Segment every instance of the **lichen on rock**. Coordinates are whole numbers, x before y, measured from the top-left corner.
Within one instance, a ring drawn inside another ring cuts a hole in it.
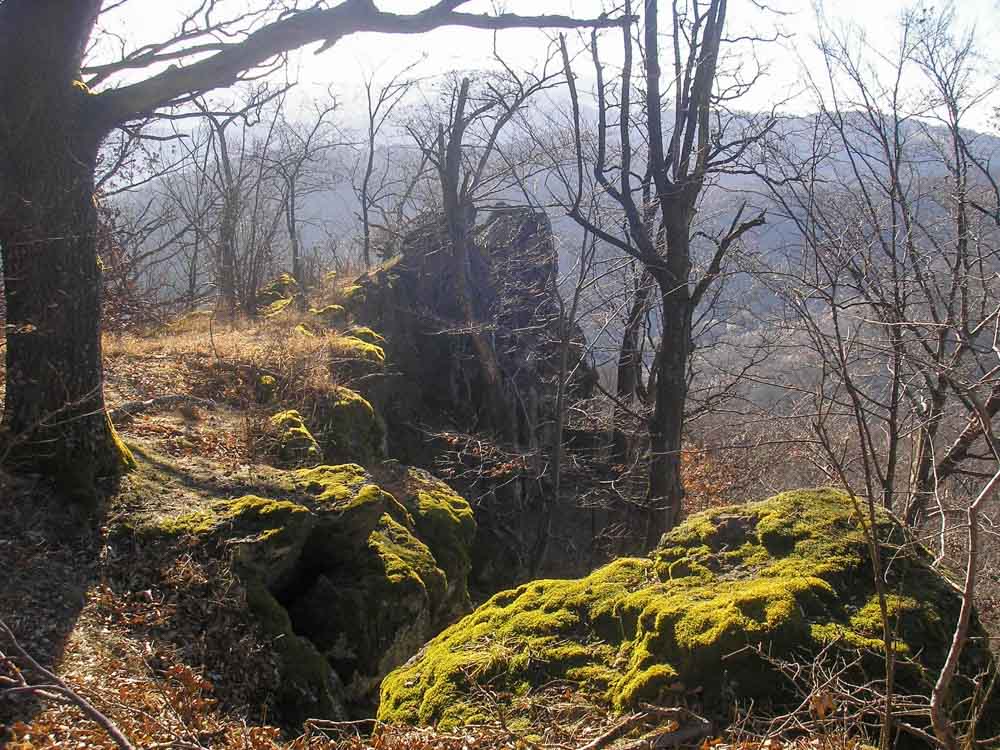
[[[429,643],[418,656],[388,676],[381,687],[381,720],[454,726],[482,719],[470,680],[497,690],[525,691],[556,679],[575,682],[596,701],[621,710],[642,701],[666,700],[679,685],[700,690],[707,709],[724,715],[731,695],[776,706],[791,698],[783,682],[752,649],[758,645],[776,654],[808,659],[833,641],[840,648],[867,648],[862,666],[876,676],[881,668],[881,623],[872,613],[874,590],[869,548],[855,504],[842,493],[830,490],[788,492],[760,502],[714,510],[696,515],[665,536],[649,558],[622,558],[579,580],[538,580],[499,594]],[[933,569],[927,552],[905,537],[902,527],[884,513],[878,521],[879,540],[896,550],[887,578],[890,590],[897,593],[898,652],[915,660],[898,667],[900,689],[926,694],[931,687],[922,667],[939,667],[943,662],[960,602],[955,590]],[[990,664],[990,654],[980,638],[967,647],[963,673],[971,675]]]

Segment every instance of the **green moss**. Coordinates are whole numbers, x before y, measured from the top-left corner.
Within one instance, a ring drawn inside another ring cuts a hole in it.
[[[351,284],[342,288],[340,291],[342,298],[347,302],[356,302],[363,298],[364,292],[364,286],[357,284]]]
[[[201,536],[225,530],[235,531],[242,537],[278,541],[281,534],[288,533],[292,526],[297,526],[296,516],[309,516],[309,510],[301,504],[289,501],[271,499],[251,495],[229,500],[219,501],[208,507],[177,516],[163,518],[156,525],[157,529],[172,536],[185,535]]]
[[[476,526],[472,509],[467,501],[446,484],[423,470],[411,468],[406,473],[402,489],[398,494],[399,500],[413,516],[420,538],[426,542],[431,549],[438,564],[447,573],[448,585],[447,601],[444,614],[467,612],[469,601],[466,582],[471,569],[471,548],[474,541]]]
[[[273,318],[278,316],[284,312],[292,304],[293,300],[292,298],[280,298],[262,308],[260,312],[261,315],[266,318]]]
[[[356,461],[367,464],[381,460],[384,456],[385,432],[384,424],[369,402],[357,392],[345,387],[336,387],[328,397],[316,405],[313,421],[317,437],[324,449],[327,460],[338,461]]]
[[[269,304],[281,299],[290,299],[297,295],[299,291],[298,281],[289,273],[283,272],[278,276],[258,291],[257,298],[259,304]]]
[[[157,529],[171,536],[182,536],[191,535],[198,536],[210,533],[215,529],[219,521],[218,514],[207,508],[178,516],[161,519],[156,525]]]
[[[299,488],[313,494],[320,503],[345,506],[368,481],[368,476],[364,468],[356,464],[342,464],[333,466],[325,465],[297,471],[294,475],[296,484]]]
[[[499,594],[431,641],[418,657],[386,677],[378,716],[384,721],[438,723],[447,727],[472,720],[481,713],[468,684],[470,678],[495,690],[514,690],[526,682],[536,687],[551,680],[573,680],[595,700],[620,709],[668,694],[673,683],[702,688],[707,708],[725,714],[732,691],[743,699],[777,704],[791,697],[781,689],[785,683],[745,646],[760,645],[777,653],[807,658],[835,638],[844,647],[858,646],[882,650],[868,545],[853,503],[843,494],[829,489],[785,493],[760,503],[724,508],[696,515],[665,536],[649,559],[620,559],[580,580],[541,580]],[[896,552],[888,585],[899,593],[890,607],[904,649],[929,667],[942,664],[950,635],[941,622],[952,622],[959,605],[955,592],[931,567],[921,547],[910,545]],[[906,690],[926,693],[930,687],[919,669],[901,670],[899,678]],[[884,513],[878,523],[879,540],[897,546],[902,530]],[[978,646],[970,649],[967,675],[989,663],[989,652]],[[865,668],[878,675],[877,651],[866,659]]]
[[[258,403],[265,404],[269,403],[274,397],[278,385],[276,378],[270,375],[263,375],[258,378],[255,390]]]
[[[447,595],[447,578],[428,546],[420,540],[411,514],[390,494],[370,482],[360,466],[348,465],[298,472],[300,486],[314,494],[322,510],[314,533],[303,551],[303,565],[317,576],[313,584],[289,606],[294,623],[318,646],[345,679],[349,697],[359,702],[367,701],[385,672],[407,660],[432,633],[432,626]]]
[[[353,326],[346,331],[348,335],[374,345],[381,346],[386,343],[386,339],[381,335],[368,326]]]
[[[132,452],[120,437],[111,420],[110,416],[106,416],[107,425],[111,438],[113,449],[116,454],[112,463],[115,464],[115,469],[109,473],[113,474],[118,474],[130,472],[137,468],[137,462]]]
[[[344,307],[338,304],[331,304],[320,308],[310,308],[309,313],[317,318],[327,327],[339,327],[346,323],[347,317],[347,313]]]
[[[410,658],[459,607],[466,607],[468,565],[455,565],[453,557],[467,560],[475,526],[467,503],[429,475],[413,470],[412,481],[393,489],[405,504],[379,486],[360,464],[340,464],[277,473],[276,485],[286,485],[289,499],[248,496],[218,502],[182,515],[161,520],[155,530],[162,535],[200,537],[207,549],[225,549],[248,592],[248,602],[274,644],[282,664],[280,691],[285,716],[335,716],[342,701],[361,711],[371,711],[377,686],[388,672]],[[565,651],[559,656],[569,661],[582,658]],[[342,681],[331,677],[330,666]]]
[[[286,410],[273,415],[270,420],[270,424],[276,435],[273,452],[282,466],[291,466],[316,465],[322,460],[322,453],[316,439],[304,423],[301,414],[295,410]]]
[[[382,347],[353,336],[337,336],[331,343],[331,351],[335,361],[342,360],[352,360],[367,363],[379,367],[385,366],[385,353]]]
[[[369,536],[368,541],[369,548],[376,552],[384,565],[385,580],[393,587],[403,583],[416,583],[425,590],[432,608],[439,606],[444,597],[446,582],[445,574],[438,566],[428,547],[422,542],[406,527],[397,521],[389,513],[382,513],[376,527]]]

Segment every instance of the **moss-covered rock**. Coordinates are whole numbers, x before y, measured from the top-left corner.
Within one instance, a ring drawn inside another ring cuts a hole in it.
[[[255,385],[255,394],[257,402],[261,404],[266,404],[272,402],[278,387],[278,383],[276,377],[269,375],[263,375],[257,378]]]
[[[876,676],[882,667],[878,653],[883,650],[868,544],[853,501],[835,490],[787,492],[765,501],[715,510],[695,516],[667,535],[649,559],[622,558],[579,580],[541,580],[499,594],[428,644],[419,656],[388,676],[382,685],[379,715],[384,721],[455,725],[482,719],[470,680],[502,690],[524,691],[555,679],[575,682],[596,700],[622,710],[641,701],[664,700],[677,690],[700,688],[707,708],[724,715],[733,697],[778,705],[790,698],[786,683],[746,646],[763,646],[775,653],[807,660],[835,640],[839,647],[867,649],[863,667]],[[877,530],[891,563],[888,580],[899,639],[896,650],[914,661],[899,668],[898,679],[903,690],[928,693],[934,669],[943,662],[960,602],[954,588],[933,569],[926,551],[906,539],[902,528],[884,514]],[[989,665],[990,653],[981,639],[969,643],[963,670],[968,676]]]
[[[294,585],[299,573],[299,562],[304,546],[316,527],[316,516],[304,505],[292,501],[247,496],[226,501],[179,516],[161,519],[155,530],[171,536],[199,537],[218,540],[232,555],[237,570],[245,584],[248,606],[256,617],[265,635],[271,639],[280,661],[281,675],[277,688],[278,705],[284,721],[295,725],[312,716],[344,718],[343,687],[336,672],[309,640],[296,633],[288,614],[272,593]]]
[[[349,328],[347,332],[348,335],[377,346],[382,346],[386,343],[386,339],[380,334],[368,326],[356,325]]]
[[[306,426],[300,413],[295,410],[285,410],[270,417],[270,426],[274,433],[274,443],[272,451],[280,465],[286,467],[313,466],[322,462],[322,451],[314,436]]]
[[[273,302],[259,308],[259,313],[262,317],[272,319],[280,316],[287,311],[288,311],[293,302],[293,298],[280,298]]]
[[[413,516],[419,536],[431,549],[437,563],[447,575],[447,590],[441,613],[446,619],[469,610],[470,603],[467,582],[472,565],[470,551],[474,541],[476,526],[472,509],[468,502],[450,487],[423,469],[401,467],[393,473],[402,475],[397,482],[391,485],[394,494]]]
[[[290,274],[286,272],[281,274],[258,291],[256,299],[258,310],[282,300],[292,300],[299,294],[299,285],[295,278]]]
[[[380,346],[350,335],[336,337],[330,342],[331,352],[334,363],[334,368],[360,364],[369,366],[375,369],[381,369],[385,363],[385,350]]]
[[[228,549],[247,588],[249,604],[275,642],[283,664],[283,701],[301,692],[302,701],[284,710],[298,720],[306,715],[337,716],[342,704],[370,712],[379,682],[389,671],[403,663],[453,615],[467,610],[467,563],[474,526],[468,504],[430,476],[416,471],[423,498],[406,482],[394,487],[402,501],[382,487],[358,464],[340,464],[277,473],[271,484],[285,488],[286,498],[245,497],[221,502],[158,522],[159,533],[199,537]]]
[[[324,326],[330,328],[339,328],[345,325],[347,321],[347,311],[342,305],[336,304],[332,304],[319,308],[310,308],[309,313],[317,319]]]
[[[310,419],[316,436],[322,447],[327,461],[355,461],[365,465],[382,459],[385,454],[385,427],[381,419],[369,402],[357,392],[345,387],[335,387],[327,397],[317,401]]]
[[[346,503],[336,523],[321,523],[305,549],[303,564],[314,573],[306,588],[286,604],[295,626],[317,646],[346,682],[348,703],[364,704],[371,699],[382,676],[411,656],[431,634],[431,623],[444,598],[447,582],[429,549],[417,538],[412,518],[392,496],[373,485],[366,485]]]

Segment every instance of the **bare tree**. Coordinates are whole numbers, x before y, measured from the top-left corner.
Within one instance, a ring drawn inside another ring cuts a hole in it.
[[[809,118],[790,118],[782,127],[782,148],[770,152],[763,176],[791,237],[785,257],[771,256],[767,282],[786,303],[786,336],[808,354],[806,382],[784,382],[790,393],[802,394],[784,424],[814,437],[819,470],[861,499],[873,551],[887,540],[876,539],[878,506],[898,511],[920,531],[932,517],[940,539],[939,564],[949,553],[945,539],[964,523],[965,598],[957,621],[953,647],[932,695],[931,724],[941,747],[955,748],[957,717],[947,715],[947,695],[968,630],[978,568],[980,515],[994,487],[998,452],[990,421],[998,410],[998,240],[990,199],[996,196],[982,169],[990,157],[963,126],[963,120],[996,85],[976,72],[973,35],[958,35],[953,11],[914,10],[902,14],[897,45],[889,57],[881,40],[876,50],[856,27],[834,29],[819,17],[819,47],[826,69],[810,81],[820,112]],[[895,621],[889,605],[888,562],[872,552],[887,660],[880,747],[888,748],[898,724],[894,691]],[[974,733],[974,718],[964,731]]]
[[[383,226],[387,224],[383,203],[394,195],[396,208],[397,226],[402,223],[401,215],[417,181],[422,177],[426,160],[425,156],[413,175],[400,174],[399,165],[394,162],[389,147],[382,156],[382,162],[377,173],[379,139],[395,110],[404,100],[417,82],[411,75],[417,64],[413,63],[394,74],[387,82],[376,89],[373,77],[367,77],[364,82],[367,106],[366,146],[363,157],[357,166],[356,173],[362,164],[360,183],[355,183],[354,188],[360,204],[363,238],[362,257],[366,268],[372,265],[372,248],[373,212],[381,210]]]
[[[488,409],[492,428],[511,443],[518,443],[517,421],[504,395],[505,379],[489,336],[484,329],[483,311],[470,286],[471,264],[470,248],[478,202],[503,191],[518,179],[508,163],[497,165],[501,134],[532,96],[558,84],[558,74],[544,69],[539,75],[520,76],[508,67],[502,76],[490,76],[475,92],[470,77],[463,77],[445,91],[448,103],[447,123],[410,124],[407,129],[437,174],[447,238],[450,247],[457,305],[463,320],[458,322],[470,339],[490,395]]]
[[[279,108],[279,119],[274,147],[263,155],[280,182],[285,221],[290,246],[292,274],[303,289],[307,284],[302,259],[301,239],[302,219],[299,212],[301,201],[309,196],[330,188],[337,179],[331,168],[329,159],[331,151],[345,143],[332,122],[338,105],[329,91],[327,102],[315,103],[311,112],[299,112],[295,122],[283,113],[283,107]]]
[[[623,64],[615,89],[619,100],[613,108],[596,32],[591,36],[590,47],[596,79],[597,114],[596,141],[592,150],[583,141],[579,98],[568,54],[563,54],[573,105],[578,179],[576,197],[568,206],[568,215],[601,239],[638,260],[655,283],[659,297],[660,325],[653,407],[648,426],[651,456],[644,517],[633,520],[637,531],[644,527],[648,547],[679,520],[684,495],[680,459],[688,383],[694,311],[719,277],[727,254],[743,235],[764,222],[764,214],[739,207],[726,229],[713,239],[716,249],[700,278],[693,278],[692,225],[700,196],[714,174],[741,171],[741,159],[774,123],[769,116],[759,122],[728,112],[727,103],[745,92],[755,77],[723,82],[719,65],[725,44],[726,0],[693,1],[672,5],[669,22],[674,43],[669,55],[674,101],[671,126],[664,125],[658,2],[646,2],[641,41],[633,37],[630,27],[622,30]],[[620,208],[624,230],[614,231],[594,223],[581,212],[579,198],[585,169],[592,171],[598,184]],[[626,375],[634,372],[635,325],[645,304],[640,290],[619,365]],[[640,80],[633,80],[633,57],[639,49],[644,70]],[[632,96],[645,95],[637,113],[633,111]],[[613,156],[608,139],[617,129],[617,139]],[[617,109],[617,128],[608,118]]]
[[[302,11],[290,3],[261,0],[227,17],[220,2],[201,3],[184,19],[179,30],[161,41],[125,50],[118,60],[84,66],[94,27],[105,3],[101,0],[6,0],[0,7],[0,96],[6,105],[0,119],[0,241],[3,253],[8,332],[6,396],[3,425],[20,449],[8,454],[17,465],[43,471],[88,495],[96,476],[118,473],[129,465],[129,458],[114,434],[105,412],[100,334],[100,285],[95,243],[94,172],[99,146],[111,130],[167,107],[184,105],[208,91],[267,71],[289,50],[320,41],[324,49],[357,32],[419,33],[448,24],[488,29],[616,25],[622,21],[606,17],[589,20],[558,16],[491,15],[460,12],[461,0],[437,0],[408,15],[380,11],[372,0],[346,0],[330,8],[320,3]],[[109,13],[123,4],[111,3]]]

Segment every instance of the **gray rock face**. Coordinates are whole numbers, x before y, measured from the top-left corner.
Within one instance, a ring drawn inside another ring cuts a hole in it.
[[[466,430],[490,431],[493,407],[469,341],[468,328],[457,303],[454,262],[441,216],[431,215],[401,240],[398,257],[359,278],[346,303],[355,319],[379,331],[387,340],[387,355],[393,368],[402,374],[382,396],[380,407],[390,425],[410,422],[416,415],[440,424],[444,418]],[[527,448],[544,439],[544,426],[553,415],[562,331],[561,302],[556,288],[558,262],[548,217],[525,207],[494,211],[473,232],[468,278],[477,320],[472,322],[492,343],[504,380],[504,409],[516,425],[517,442]],[[583,396],[592,390],[596,372],[584,362],[579,368],[585,344],[581,330],[570,330],[572,345],[570,368],[577,368],[570,390]],[[404,432],[390,447],[390,454],[411,459],[412,441]]]

